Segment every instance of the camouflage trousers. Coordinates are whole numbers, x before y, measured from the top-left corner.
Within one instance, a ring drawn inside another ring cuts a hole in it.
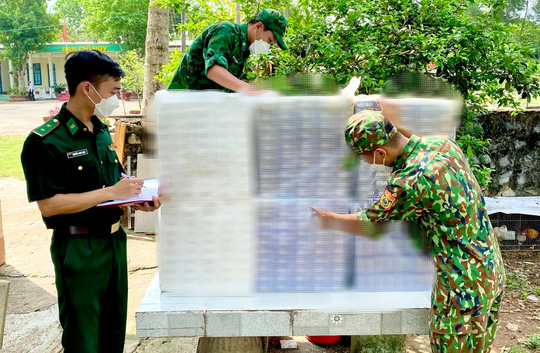
[[[447,297],[443,294],[442,297],[446,299],[442,304],[440,302],[432,304],[430,323],[430,340],[432,352],[437,353],[489,353],[491,349],[491,345],[495,336],[498,325],[498,315],[502,297],[502,291],[497,291],[494,293],[478,293],[477,297],[473,299],[474,305],[459,305],[459,300],[454,299],[451,291]],[[441,298],[441,296],[434,292],[433,299]]]

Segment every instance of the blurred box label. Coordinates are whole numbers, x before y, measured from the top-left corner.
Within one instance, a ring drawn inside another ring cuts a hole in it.
[[[354,111],[355,113],[359,113],[364,110],[370,110],[379,111],[381,110],[379,105],[377,101],[373,99],[361,99],[357,101],[356,100],[354,107]]]

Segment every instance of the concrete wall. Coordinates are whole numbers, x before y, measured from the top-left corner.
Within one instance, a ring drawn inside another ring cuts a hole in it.
[[[493,169],[491,184],[486,195],[491,196],[535,196],[540,195],[540,110],[527,110],[513,115],[508,111],[492,112],[485,116],[481,117],[480,122],[484,130],[484,137],[492,140],[489,146],[489,155],[484,155],[480,159]]]

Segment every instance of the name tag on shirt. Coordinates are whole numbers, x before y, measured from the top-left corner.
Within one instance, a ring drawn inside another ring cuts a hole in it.
[[[83,149],[81,150],[69,152],[68,151],[67,156],[69,159],[78,157],[88,155],[88,153],[87,149]]]

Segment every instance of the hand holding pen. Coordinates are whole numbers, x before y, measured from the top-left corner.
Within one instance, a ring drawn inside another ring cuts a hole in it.
[[[121,173],[121,177],[125,179],[130,179],[132,178],[124,173]],[[146,188],[144,185],[144,181],[141,183],[139,184],[143,184],[142,188]]]
[[[113,186],[111,188],[112,193],[110,199],[124,200],[130,198],[135,197],[140,195],[142,187],[143,187],[144,179],[140,178],[130,177],[122,173],[122,178]]]
[[[161,205],[161,201],[159,197],[157,196],[153,196],[153,198],[151,202],[136,203],[132,205],[133,209],[140,211],[150,212],[155,210],[159,208]],[[132,178],[123,173],[121,173],[121,176],[125,179],[130,179]],[[142,188],[147,188],[143,184]],[[143,182],[144,184],[144,179]]]

